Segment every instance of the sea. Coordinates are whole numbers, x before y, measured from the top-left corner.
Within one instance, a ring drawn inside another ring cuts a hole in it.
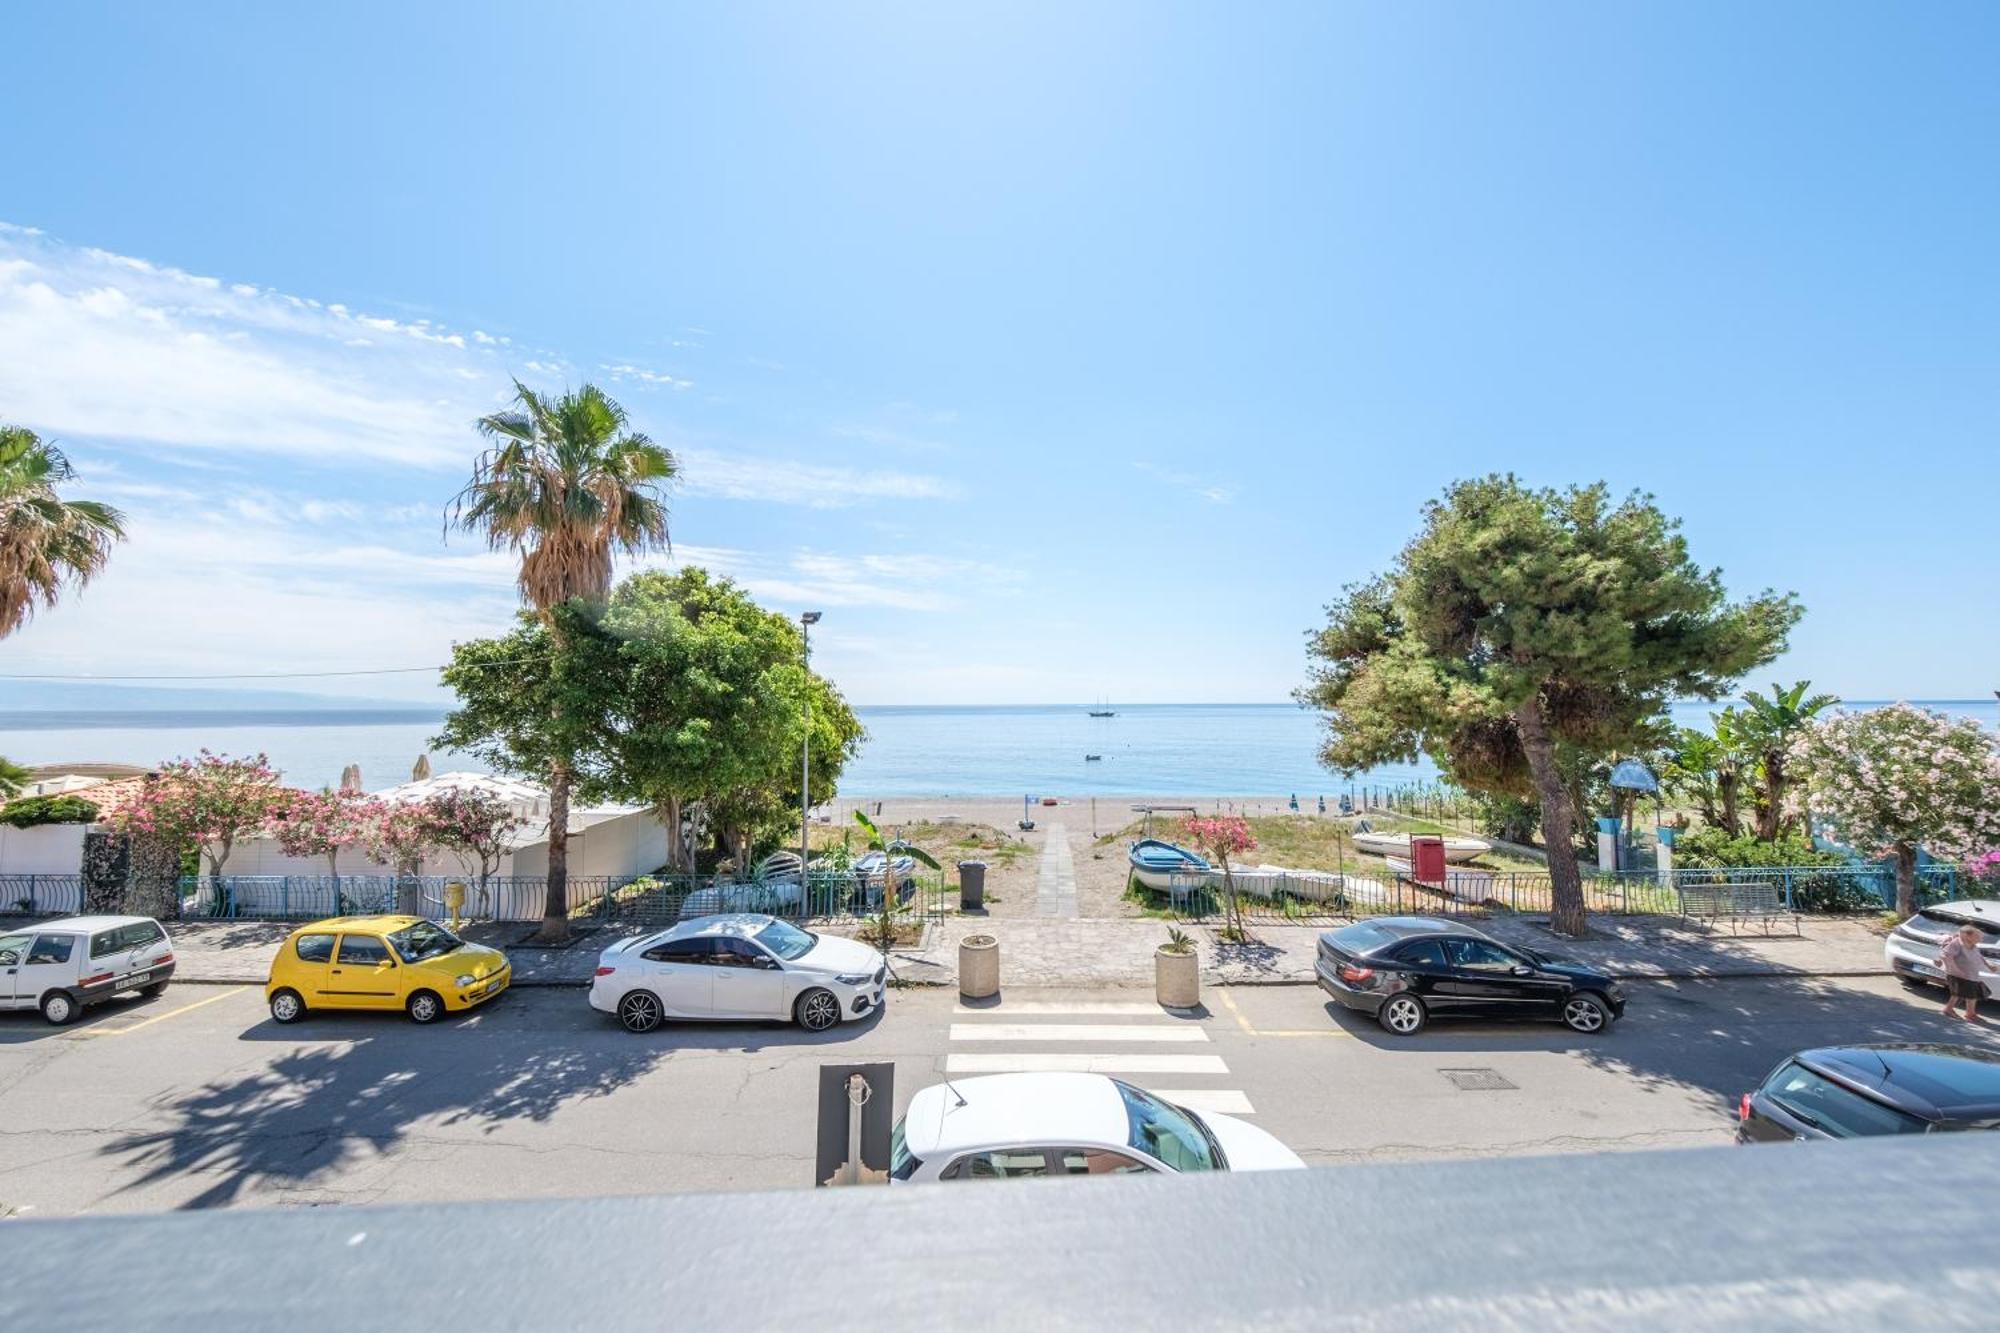
[[[1318,715],[1293,704],[1112,704],[1095,705],[881,706],[856,708],[868,736],[839,783],[843,796],[1014,796],[1040,794],[1298,795],[1302,804],[1371,785],[1394,786],[1436,780],[1437,772],[1427,761],[1389,765],[1344,778],[1325,769],[1315,760],[1322,729]],[[234,755],[264,753],[290,784],[306,787],[334,786],[347,764],[358,764],[369,790],[406,780],[419,757],[427,756],[434,772],[485,769],[476,758],[431,747],[442,714],[426,709],[271,709],[22,710],[0,712],[0,756],[29,765],[99,762],[151,765],[201,750]],[[1915,701],[1992,727],[2000,722],[2000,703],[1990,700]],[[1717,704],[1675,704],[1676,721],[1701,727]],[[1878,707],[1881,701],[1853,701],[1849,708]],[[1112,710],[1112,717],[1090,717],[1092,708]]]

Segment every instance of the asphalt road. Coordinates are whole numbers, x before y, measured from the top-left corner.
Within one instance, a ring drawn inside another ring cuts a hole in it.
[[[681,1026],[635,1038],[588,1009],[579,991],[515,991],[484,1012],[420,1029],[397,1015],[319,1015],[288,1029],[267,1020],[258,989],[178,985],[156,1000],[122,1002],[58,1030],[31,1014],[0,1014],[0,1210],[26,1216],[236,1205],[305,1205],[791,1187],[810,1181],[818,1065],[824,1062],[894,1061],[898,1109],[922,1085],[992,1070],[1058,1066],[1103,1069],[1206,1108],[1247,1115],[1318,1165],[1360,1160],[1722,1144],[1730,1141],[1736,1098],[1790,1050],[1853,1040],[1959,1040],[2000,1046],[2000,1024],[1977,1027],[1940,1018],[1941,999],[1909,994],[1892,980],[1771,980],[1635,984],[1627,1021],[1589,1040],[1555,1026],[1435,1025],[1415,1039],[1393,1038],[1303,986],[1212,989],[1201,1017],[1167,1016],[1141,991],[1009,992],[997,1008],[967,1009],[951,991],[892,992],[887,1016],[816,1036],[778,1025]]]

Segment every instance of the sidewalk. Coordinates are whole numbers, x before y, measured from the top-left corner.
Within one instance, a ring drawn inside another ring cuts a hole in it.
[[[1592,964],[1616,976],[1635,979],[1887,975],[1880,932],[1866,919],[1807,918],[1799,936],[1717,933],[1664,918],[1598,917],[1589,940],[1573,941],[1555,936],[1536,918],[1499,918],[1477,923],[1486,932],[1534,950]],[[1039,917],[989,918],[948,917],[930,927],[922,946],[895,951],[895,975],[908,984],[955,985],[958,941],[968,934],[989,933],[999,938],[1003,984],[1023,986],[1141,986],[1152,984],[1154,951],[1167,938],[1167,923],[1152,920]],[[293,927],[292,922],[188,921],[169,924],[178,958],[176,982],[262,984],[270,958]],[[1190,927],[1201,953],[1204,981],[1219,985],[1311,984],[1318,926],[1258,923],[1250,945],[1224,945],[1211,927]],[[632,931],[600,929],[581,935],[575,944],[559,950],[520,945],[531,924],[472,925],[463,932],[470,941],[507,949],[518,986],[587,986],[600,952]]]

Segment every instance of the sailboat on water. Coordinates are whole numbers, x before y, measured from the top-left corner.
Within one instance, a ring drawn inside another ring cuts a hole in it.
[[[1105,701],[1101,699],[1096,708],[1088,710],[1088,715],[1095,718],[1107,718],[1116,716],[1115,711],[1110,709]]]

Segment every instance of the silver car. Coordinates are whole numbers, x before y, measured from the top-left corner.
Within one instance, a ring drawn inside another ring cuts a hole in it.
[[[176,967],[171,940],[158,922],[148,917],[100,915],[67,918],[0,935],[0,1008],[37,1009],[50,1024],[61,1025],[74,1021],[86,1007],[134,991],[151,996],[163,992]]]

